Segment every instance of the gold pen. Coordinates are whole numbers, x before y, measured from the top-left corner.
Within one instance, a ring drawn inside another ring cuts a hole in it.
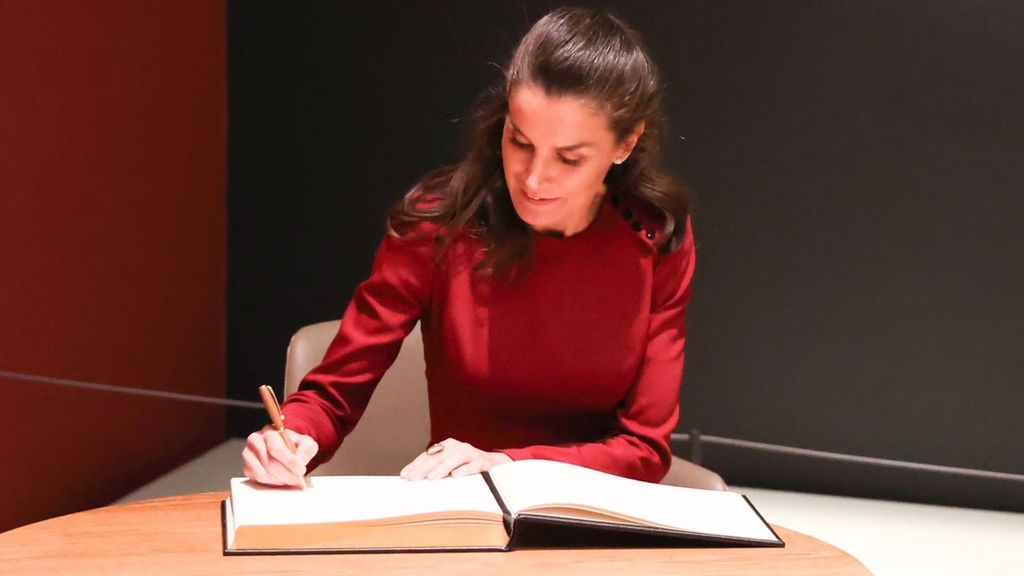
[[[273,427],[281,436],[286,446],[293,454],[297,452],[297,447],[287,432],[284,425],[284,417],[273,389],[268,385],[263,385],[258,389],[269,416]],[[303,491],[308,488],[305,478],[302,475],[298,476]]]

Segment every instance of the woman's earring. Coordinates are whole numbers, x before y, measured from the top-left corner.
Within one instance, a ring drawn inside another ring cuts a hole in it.
[[[617,165],[621,165],[628,157],[628,155],[621,158],[614,160],[613,163]]]

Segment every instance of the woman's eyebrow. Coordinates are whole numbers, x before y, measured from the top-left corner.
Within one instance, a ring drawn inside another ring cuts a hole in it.
[[[592,147],[595,145],[590,142],[582,142],[566,146],[558,147],[555,149],[561,152],[569,152],[588,147]],[[528,141],[531,139],[519,128],[515,124],[508,116],[506,119],[513,130],[516,134],[524,138]]]

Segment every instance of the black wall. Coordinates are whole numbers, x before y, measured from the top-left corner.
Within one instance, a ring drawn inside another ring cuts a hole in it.
[[[1024,303],[1024,118],[1024,4],[1014,1],[675,2],[667,1],[582,3],[609,6],[643,34],[667,81],[666,161],[694,191],[699,260],[690,328],[681,431],[697,428],[708,434],[875,457],[1019,474],[1024,473]],[[230,152],[229,377],[231,396],[252,398],[259,383],[280,382],[287,339],[299,325],[339,317],[354,287],[368,271],[388,207],[425,171],[456,159],[464,114],[481,88],[500,78],[497,68],[529,25],[555,2],[325,3],[315,9],[282,3],[229,1]],[[707,446],[705,460],[733,482],[1024,509],[1023,484],[1013,477],[990,490],[977,478],[906,473],[887,491],[866,467],[820,469],[814,465]],[[263,423],[240,414],[229,427],[238,435]]]

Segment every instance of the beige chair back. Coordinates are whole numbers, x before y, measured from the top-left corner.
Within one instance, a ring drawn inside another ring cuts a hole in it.
[[[368,474],[397,475],[402,468],[424,449],[429,439],[430,432],[424,359],[421,334],[418,325],[404,341],[398,357],[379,383],[364,414],[356,427],[345,439],[333,458],[316,469],[313,475]],[[305,375],[322,361],[328,346],[338,332],[340,321],[329,321],[302,327],[292,338],[287,351],[285,382],[285,396],[294,392]]]
[[[379,383],[361,420],[330,461],[320,466],[313,475],[366,474],[394,475],[425,448],[430,431],[422,339],[418,324],[404,342],[398,357]],[[285,397],[295,391],[304,376],[321,362],[330,343],[338,332],[340,321],[329,321],[302,327],[292,338],[286,355]],[[707,469],[674,456],[671,467],[662,484],[718,490],[726,490],[726,485],[719,475]]]

